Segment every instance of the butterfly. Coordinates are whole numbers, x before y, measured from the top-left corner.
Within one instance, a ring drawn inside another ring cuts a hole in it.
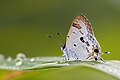
[[[93,29],[90,22],[89,21],[84,15],[80,14],[80,15],[76,17],[73,21],[69,30],[66,38],[66,42],[65,44],[61,46],[61,50],[63,51],[63,56],[64,60],[79,60],[84,61],[89,60],[87,61],[91,60],[89,61],[93,60],[97,60],[99,59],[103,61],[102,57],[101,59],[101,54],[106,53],[110,53],[108,52],[101,52],[101,48],[99,43],[95,37]]]

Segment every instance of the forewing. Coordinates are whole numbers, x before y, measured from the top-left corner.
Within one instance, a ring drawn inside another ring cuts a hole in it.
[[[89,54],[93,52],[93,49],[96,45],[100,50],[100,46],[95,37],[94,34],[92,27],[90,23],[86,17],[82,15],[80,15],[76,17],[73,21],[69,30],[68,34],[66,38],[66,48],[69,50],[74,51],[75,54],[76,52],[77,57],[83,60],[85,60],[89,55]]]

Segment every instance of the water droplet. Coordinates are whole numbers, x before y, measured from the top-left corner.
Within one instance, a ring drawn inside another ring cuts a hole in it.
[[[26,55],[23,53],[18,53],[16,56],[16,58],[22,58],[20,59],[24,60],[26,59]]]
[[[12,57],[10,55],[7,59],[8,62],[12,61]]]
[[[0,54],[0,59],[4,59],[4,55],[2,54]]]
[[[35,61],[35,58],[31,58],[30,60],[31,62]]]
[[[16,58],[15,60],[16,66],[21,66],[23,64],[23,60],[20,58]]]

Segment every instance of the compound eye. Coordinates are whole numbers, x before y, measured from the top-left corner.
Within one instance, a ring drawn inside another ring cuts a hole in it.
[[[95,54],[96,53],[99,53],[99,50],[98,49],[94,49]]]
[[[62,47],[62,50],[64,50],[66,46],[66,45],[65,43]]]

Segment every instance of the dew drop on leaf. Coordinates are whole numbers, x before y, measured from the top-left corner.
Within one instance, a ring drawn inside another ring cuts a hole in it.
[[[31,62],[35,61],[35,58],[31,58],[30,60]]]
[[[16,56],[16,58],[22,58],[20,59],[24,60],[26,59],[26,55],[23,53],[18,53]]]
[[[17,66],[21,66],[23,64],[23,60],[20,58],[16,58],[15,61],[15,65]]]

